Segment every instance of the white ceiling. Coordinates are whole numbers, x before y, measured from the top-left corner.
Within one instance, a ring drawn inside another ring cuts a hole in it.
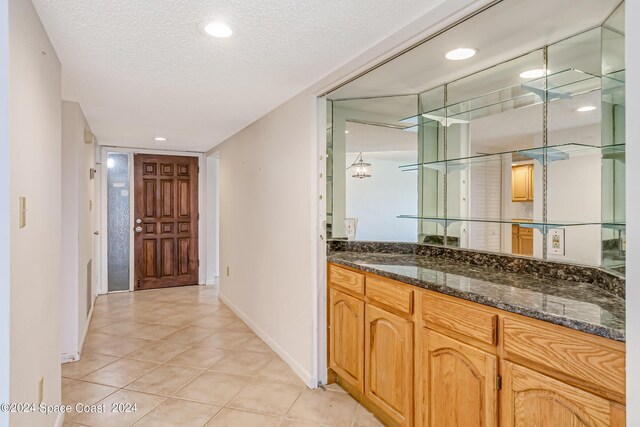
[[[619,0],[511,0],[506,0],[469,19],[440,35],[329,94],[329,98],[334,100],[370,97],[416,94],[456,80],[508,60],[602,24],[622,1]],[[451,61],[444,58],[445,52],[458,47],[472,47],[479,50],[473,58],[462,61]],[[528,64],[518,61],[513,62],[514,66],[538,68],[542,68],[542,52],[536,57],[523,58]],[[557,49],[554,60],[563,56],[578,58],[582,52],[573,45],[561,50]],[[475,89],[482,91],[481,84],[489,82],[474,82]],[[551,64],[555,69],[562,64]],[[516,83],[520,83],[515,72]],[[586,63],[583,68],[590,70]]]
[[[400,28],[442,3],[445,0],[308,0],[304,1],[280,0],[157,0],[151,1],[121,0],[32,0],[63,65],[63,98],[80,103],[100,144],[106,145],[206,151]],[[198,24],[211,19],[226,21],[235,33],[230,39],[213,39],[199,32]],[[154,136],[165,136],[169,140],[162,143],[153,141]]]

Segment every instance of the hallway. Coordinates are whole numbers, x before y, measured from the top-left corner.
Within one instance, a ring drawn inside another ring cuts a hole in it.
[[[66,405],[105,405],[105,413],[72,413],[65,416],[65,426],[216,426],[309,426],[382,426],[373,416],[346,393],[334,385],[327,390],[309,390],[291,369],[218,298],[217,289],[203,286],[187,287],[111,294],[98,297],[80,362],[62,364],[62,402]],[[136,404],[135,412],[110,412],[114,403],[120,410],[127,410],[128,405]]]

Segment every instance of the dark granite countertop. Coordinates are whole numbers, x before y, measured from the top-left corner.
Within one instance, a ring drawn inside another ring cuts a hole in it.
[[[471,265],[449,259],[435,258],[412,254],[398,254],[355,252],[330,252],[327,261],[362,270],[423,288],[537,319],[618,341],[625,342],[625,300],[592,284],[558,279],[543,278],[528,274],[502,271],[483,266]]]

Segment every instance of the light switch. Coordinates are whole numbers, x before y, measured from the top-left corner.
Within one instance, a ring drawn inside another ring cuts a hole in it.
[[[19,207],[20,211],[19,216],[19,228],[24,228],[26,225],[26,197],[20,197],[19,200]]]

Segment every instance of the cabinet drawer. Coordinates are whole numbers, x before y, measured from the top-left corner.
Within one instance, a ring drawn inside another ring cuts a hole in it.
[[[587,382],[600,388],[611,391],[622,396],[625,391],[625,366],[624,345],[601,338],[594,337],[555,326],[549,326],[539,321],[506,317],[502,320],[503,340],[503,350],[510,359],[515,357],[526,360],[577,379],[582,383]]]
[[[531,228],[523,227],[519,227],[519,234],[522,235],[528,236],[533,235],[533,229]]]
[[[347,290],[360,294],[364,294],[364,288],[365,276],[362,274],[338,267],[334,265],[329,265],[329,279],[331,284],[339,286]]]
[[[412,314],[413,310],[413,290],[407,285],[386,279],[374,276],[368,276],[367,281],[366,295],[368,302],[380,304],[407,314]]]
[[[429,295],[424,295],[423,300],[423,320],[478,340],[491,345],[496,345],[497,339],[497,315],[486,312],[475,308],[468,303],[460,303]]]

